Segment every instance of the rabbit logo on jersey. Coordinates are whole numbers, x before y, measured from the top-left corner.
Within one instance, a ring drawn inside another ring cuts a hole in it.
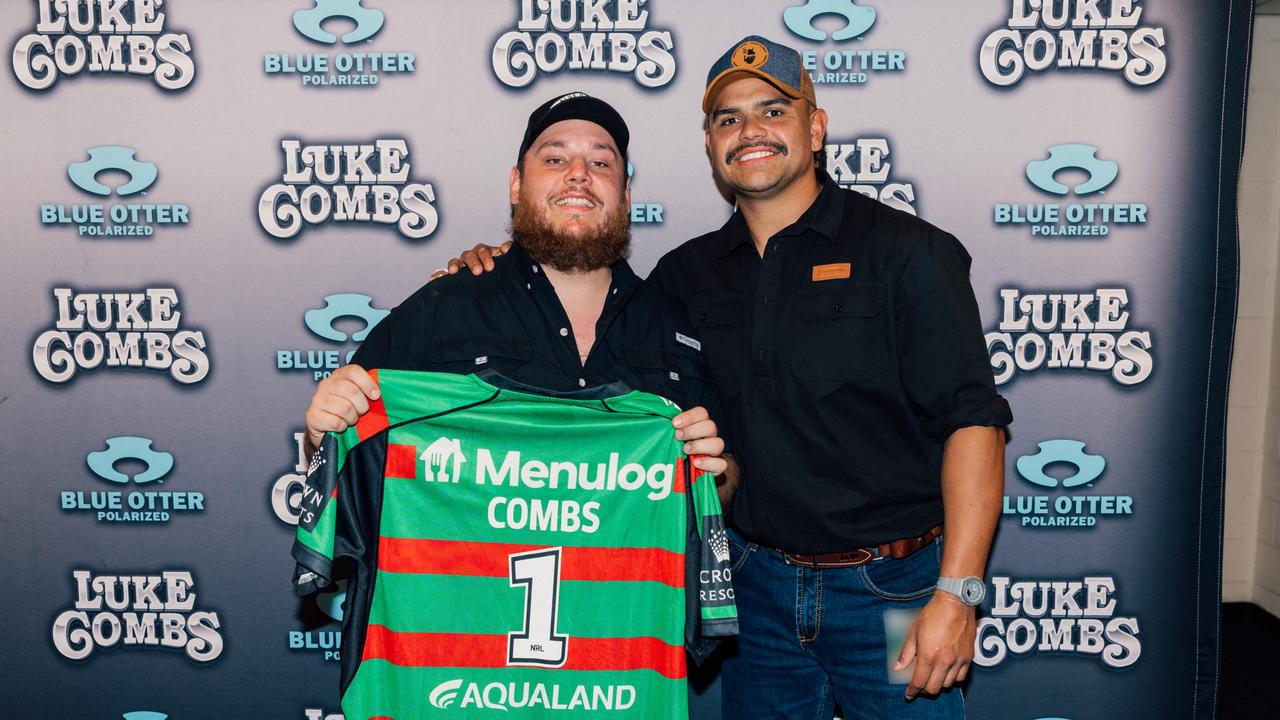
[[[411,180],[408,143],[404,138],[386,138],[358,144],[306,144],[296,139],[283,139],[280,144],[285,157],[282,182],[269,185],[261,194],[258,207],[260,226],[276,239],[293,239],[306,227],[328,224],[360,223],[395,227],[406,239],[417,240],[426,238],[436,231],[439,221],[434,187],[430,182]]]
[[[461,715],[485,709],[506,712],[512,709],[537,708],[547,711],[622,711],[630,709],[636,701],[636,688],[631,685],[568,685],[527,682],[491,682],[483,684],[459,678],[440,682],[427,696],[432,707],[443,710],[457,709]]]
[[[298,76],[303,86],[328,88],[377,85],[383,75],[401,75],[415,73],[416,55],[406,51],[363,50],[357,51],[345,50],[341,52],[271,52],[264,55],[264,70],[267,75]],[[321,45],[365,46],[384,27],[385,17],[382,10],[364,6],[364,0],[311,0],[311,6],[292,13],[292,26],[303,38]],[[326,28],[344,24],[353,28],[338,36]]]
[[[1140,384],[1150,378],[1154,368],[1152,335],[1150,331],[1130,327],[1129,290],[1117,287],[1078,292],[1027,291],[1019,288],[1003,288],[999,290],[1001,309],[996,330],[986,333],[985,338],[996,385],[1006,384],[1017,375],[1042,370],[1106,373],[1118,384],[1129,386]]]
[[[915,186],[912,182],[891,177],[892,163],[887,160],[891,153],[889,140],[885,137],[854,138],[846,142],[829,142],[825,147],[827,172],[834,181],[843,188],[849,189],[913,215],[917,215]]]
[[[988,82],[1001,87],[1014,86],[1028,74],[1059,70],[1066,72],[1091,70],[1121,74],[1132,86],[1146,86],[1157,82],[1164,76],[1167,66],[1164,29],[1143,24],[1144,0],[1013,0],[1010,15],[1004,25],[992,31],[981,43],[978,60],[981,73]]]
[[[323,307],[308,309],[303,318],[305,327],[318,338],[338,344],[363,342],[370,332],[391,311],[375,307],[370,296],[357,293],[337,293],[324,296]],[[276,351],[276,367],[282,371],[300,371],[310,374],[313,380],[319,381],[330,376],[333,371],[350,361],[355,349],[345,351],[329,348],[313,349],[282,349]]]
[[[165,371],[179,384],[193,384],[204,380],[211,369],[204,332],[181,325],[183,312],[176,309],[180,302],[175,288],[146,288],[134,291],[101,291],[81,292],[69,287],[55,288],[53,292],[56,308],[55,328],[40,333],[35,339],[32,355],[35,369],[42,379],[54,383],[69,383],[81,370],[112,369],[143,371]]]
[[[33,32],[19,37],[12,51],[13,72],[23,85],[33,90],[47,90],[61,78],[86,73],[94,75],[110,74],[149,77],[162,89],[172,91],[186,88],[194,80],[195,69],[190,38],[186,32],[166,32],[165,0],[100,0],[96,2],[59,0],[36,0],[37,20]]]
[[[101,481],[121,488],[136,485],[139,489],[126,491],[122,489],[83,491],[65,490],[60,492],[60,510],[69,513],[92,513],[100,523],[166,523],[175,514],[204,513],[205,495],[199,492],[158,490],[174,467],[174,458],[169,452],[154,450],[152,439],[135,436],[116,436],[105,440],[105,449],[91,452],[86,457],[85,462],[90,471]],[[120,470],[121,464],[142,464],[145,469],[131,476]]]
[[[148,574],[103,574],[90,570],[73,570],[72,577],[75,588],[75,601],[72,608],[61,613],[55,618],[52,628],[53,645],[60,654],[70,660],[83,661],[101,649],[166,649],[183,652],[192,661],[207,663],[217,659],[224,649],[219,614],[215,611],[197,610],[194,575],[188,570],[169,570]]]
[[[492,50],[492,67],[497,79],[510,88],[528,87],[539,76],[565,71],[595,71],[630,74],[644,88],[655,89],[665,87],[675,76],[677,68],[674,39],[670,30],[649,28],[650,15],[649,0],[520,0],[516,27],[499,36]]]
[[[801,5],[786,8],[783,13],[783,23],[791,33],[801,38],[820,43],[827,40],[838,43],[860,40],[874,25],[878,16],[877,10],[866,3],[853,0],[808,0]],[[838,49],[800,50],[802,64],[814,84],[841,85],[864,85],[875,74],[905,71],[907,54],[904,50]]]
[[[1109,669],[1124,669],[1133,665],[1142,654],[1137,617],[1118,614],[1117,587],[1114,577],[1091,576],[1078,580],[1016,580],[1007,576],[993,576],[990,614],[979,619],[975,643],[974,663],[983,667],[996,667],[1013,658],[1036,653],[1042,658],[1056,653],[1095,657]]]
[[[157,180],[158,170],[154,163],[137,159],[135,148],[120,146],[98,146],[87,149],[88,159],[70,163],[67,167],[67,176],[72,184],[86,194],[105,198],[113,195],[131,199],[115,203],[44,203],[39,206],[40,221],[45,226],[75,227],[80,237],[148,237],[154,235],[156,225],[186,225],[189,221],[189,206],[178,203],[137,202]],[[98,178],[101,173],[122,173],[129,179],[113,189]]]
[[[1119,173],[1118,163],[1099,157],[1100,150],[1096,146],[1072,143],[1054,145],[1047,148],[1045,157],[1030,161],[1025,167],[1025,176],[1032,186],[1049,195],[1074,196],[1078,200],[1068,203],[1037,202],[1023,203],[997,203],[994,207],[994,224],[1001,226],[1030,227],[1031,236],[1049,238],[1099,237],[1109,235],[1114,225],[1143,225],[1147,222],[1148,208],[1145,203],[1125,202],[1102,202],[1098,201],[1115,182]]]
[[[1133,498],[1125,495],[1101,495],[1085,492],[1099,482],[1107,465],[1104,457],[1086,451],[1084,442],[1068,439],[1053,439],[1039,442],[1037,452],[1020,456],[1014,463],[1018,474],[1026,483],[1042,490],[1038,495],[1004,495],[1002,514],[1007,518],[1017,518],[1021,527],[1045,528],[1096,527],[1099,518],[1126,517],[1133,514]],[[1053,496],[1046,493],[1060,488],[1066,492]],[[1063,474],[1062,468],[1068,468],[1069,474]]]

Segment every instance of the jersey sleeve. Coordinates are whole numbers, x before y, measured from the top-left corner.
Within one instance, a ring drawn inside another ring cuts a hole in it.
[[[356,485],[361,482],[360,468],[368,463],[358,461],[357,455],[368,455],[373,443],[360,444],[356,429],[352,427],[342,434],[327,434],[311,460],[303,490],[298,524],[292,554],[296,562],[294,577],[295,589],[300,596],[323,589],[334,580],[333,564],[343,557],[359,561],[362,535],[356,499]]]
[[[728,544],[721,507],[717,496],[714,475],[693,468],[692,458],[683,457],[678,460],[678,473],[690,479],[686,492],[689,521],[686,536],[686,575],[687,601],[686,624],[686,646],[695,662],[700,664],[714,650],[720,638],[739,634],[738,619],[732,584]]]

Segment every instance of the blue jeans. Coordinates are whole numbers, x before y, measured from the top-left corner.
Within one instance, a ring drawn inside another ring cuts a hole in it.
[[[818,570],[786,564],[780,554],[747,541],[730,529],[731,562],[741,633],[737,642],[737,654],[725,657],[722,689],[723,718],[734,720],[831,720],[836,703],[847,720],[923,719],[960,719],[965,716],[961,690],[945,691],[935,698],[922,696],[909,703],[904,700],[905,684],[892,684],[889,677],[884,614],[885,609],[917,609],[929,602],[940,570],[941,540],[903,559],[879,559],[862,567]]]

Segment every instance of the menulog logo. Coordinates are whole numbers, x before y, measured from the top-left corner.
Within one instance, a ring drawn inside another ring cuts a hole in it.
[[[306,227],[329,223],[359,223],[394,227],[407,239],[423,239],[435,232],[439,223],[434,187],[430,182],[410,180],[409,144],[402,138],[385,138],[362,143],[306,144],[296,139],[285,139],[280,142],[284,155],[282,182],[269,185],[260,196],[258,215],[262,227],[272,238],[287,239],[295,237]]]
[[[60,78],[86,73],[93,75],[110,74],[150,78],[162,89],[172,91],[186,88],[194,79],[195,69],[190,38],[186,32],[166,32],[165,0],[101,0],[94,2],[78,0],[36,0],[37,20],[33,32],[20,36],[13,48],[12,67],[18,81],[31,90],[47,90]]]
[[[815,42],[831,41],[838,43],[857,41],[872,29],[878,17],[878,11],[866,3],[853,0],[808,0],[802,5],[787,8],[783,14],[783,21],[788,30],[796,36]],[[814,84],[843,85],[861,85],[877,74],[905,71],[907,54],[904,50],[862,49],[800,50],[802,63]]]
[[[1164,76],[1167,66],[1164,29],[1140,24],[1145,7],[1138,4],[1144,0],[1013,0],[1010,15],[1004,26],[995,29],[983,40],[979,53],[979,67],[985,79],[995,85],[1005,87],[1015,85],[1028,74],[1058,70],[1090,70],[1122,74],[1126,81],[1135,86],[1146,86],[1157,82]]]
[[[412,52],[369,49],[336,52],[272,52],[264,55],[264,72],[269,75],[293,75],[299,77],[303,86],[329,88],[377,85],[382,76],[390,74],[410,74],[415,71],[416,57]],[[381,9],[364,7],[363,0],[313,0],[313,6],[292,13],[292,25],[300,36],[314,43],[325,45],[367,46],[372,44],[372,38],[384,27],[385,17]],[[330,31],[331,27],[344,24],[348,27],[355,25],[340,36]]]
[[[137,160],[135,148],[120,146],[97,146],[87,150],[88,159],[67,165],[67,176],[72,185],[88,195],[103,197],[115,196],[130,199],[114,203],[41,203],[39,211],[41,223],[47,226],[75,226],[80,237],[145,237],[154,235],[156,225],[186,225],[189,221],[189,207],[181,203],[138,202],[137,196],[145,196],[158,177],[158,168],[153,162]],[[98,176],[104,173],[126,175],[128,181],[113,188],[103,183]]]
[[[194,575],[188,570],[169,570],[146,574],[99,574],[87,569],[72,571],[75,588],[75,601],[72,608],[61,613],[55,618],[52,628],[53,645],[61,655],[72,660],[86,660],[97,650],[105,648],[141,649],[166,649],[182,652],[193,661],[207,663],[217,659],[224,649],[219,615],[216,611],[197,610]]]
[[[590,3],[576,0],[520,0],[516,28],[497,37],[492,54],[492,68],[498,80],[509,87],[520,88],[530,85],[538,76],[563,71],[599,71],[630,74],[644,88],[660,88],[671,82],[677,71],[674,37],[670,30],[649,28],[650,9],[642,9],[650,0],[596,0]]]
[[[1133,202],[1102,202],[1102,198],[1120,175],[1117,162],[1099,157],[1100,149],[1092,145],[1072,143],[1049,146],[1046,157],[1030,161],[1025,168],[1025,176],[1032,186],[1051,196],[1075,196],[1075,201],[1067,203],[1036,202],[1024,203],[997,203],[994,207],[995,225],[1028,226],[1035,237],[1091,237],[1108,236],[1115,225],[1142,225],[1147,222],[1148,208],[1146,204]]]
[[[80,370],[110,369],[145,371],[165,371],[180,384],[192,384],[205,380],[211,368],[204,331],[183,327],[177,290],[173,288],[146,288],[138,290],[81,292],[69,287],[56,287],[52,290],[56,307],[55,327],[39,334],[35,340],[32,354],[35,370],[44,380],[54,383],[70,382]]]
[[[841,142],[831,142],[829,138],[825,148],[828,174],[839,185],[913,215],[917,215],[915,183],[890,175],[894,164],[887,160],[891,153],[890,142],[887,137],[864,137]]]

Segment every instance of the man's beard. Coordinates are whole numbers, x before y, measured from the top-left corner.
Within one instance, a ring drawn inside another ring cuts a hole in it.
[[[547,212],[522,196],[521,202],[515,206],[510,231],[513,240],[524,248],[536,262],[562,272],[585,272],[610,266],[628,253],[630,239],[629,208],[623,203],[619,203],[616,210],[607,215],[603,224],[597,228],[575,235],[562,233],[554,229]]]

